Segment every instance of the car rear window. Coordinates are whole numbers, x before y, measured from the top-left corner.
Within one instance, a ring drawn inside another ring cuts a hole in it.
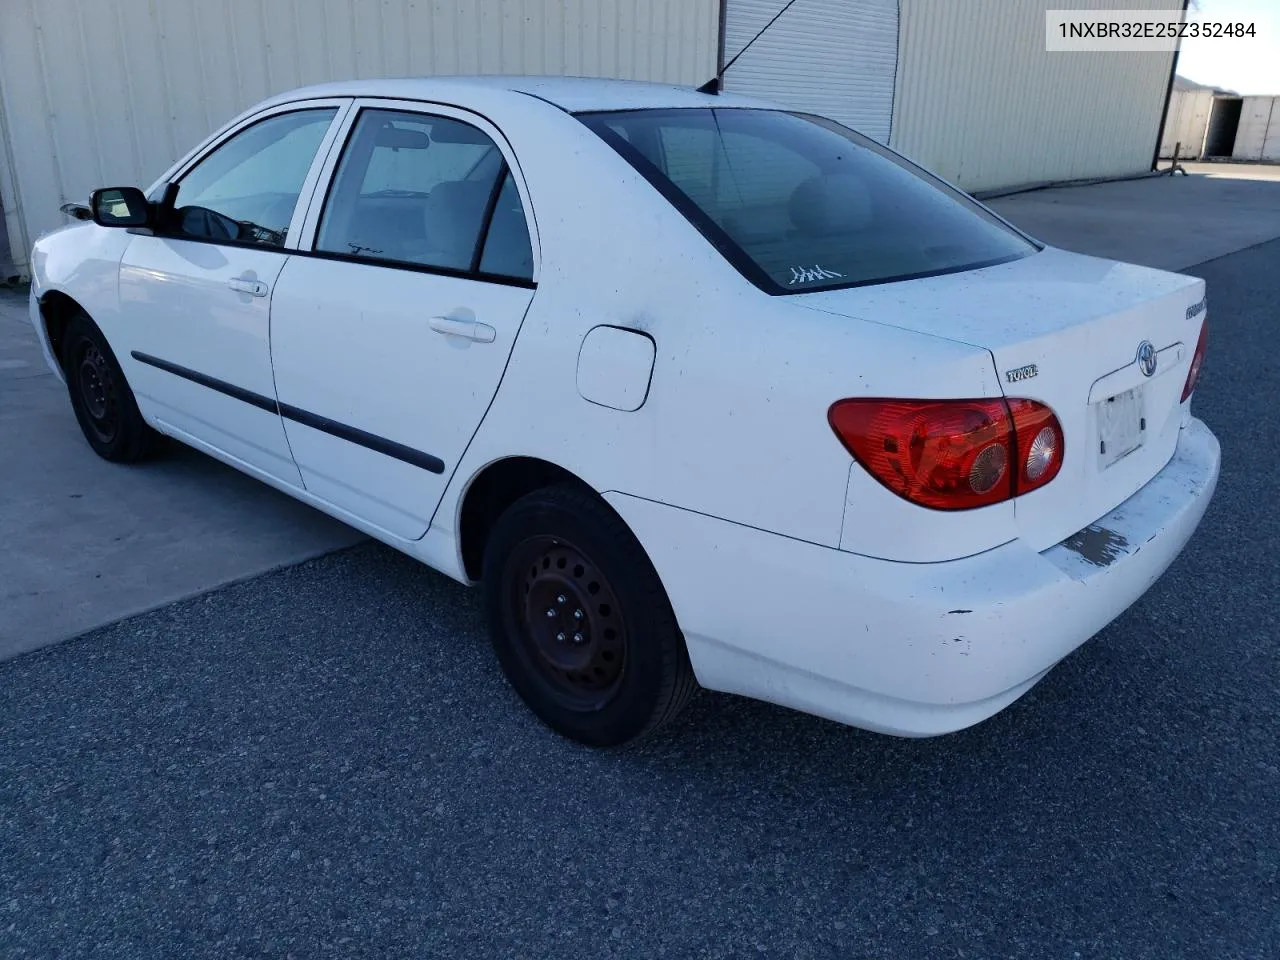
[[[1024,257],[1039,248],[963,194],[866,137],[826,119],[784,111],[733,108],[650,110],[582,113],[577,116],[650,181],[750,280],[773,295],[894,281],[973,269]]]

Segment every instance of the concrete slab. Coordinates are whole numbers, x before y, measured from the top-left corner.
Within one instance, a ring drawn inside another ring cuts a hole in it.
[[[78,635],[86,630],[229,582],[314,557],[362,540],[357,532],[201,454],[174,443],[156,461],[134,466],[110,465],[94,455],[81,436],[60,381],[46,369],[27,319],[24,296],[0,289],[0,564],[0,659]]]
[[[1264,163],[1191,162],[1182,162],[1182,167],[1190,174],[1204,175],[1209,177],[1254,180],[1280,181],[1280,164]]]
[[[1197,164],[1196,169],[1214,168],[1210,176],[1202,173],[1091,185],[1039,190],[988,201],[989,206],[1038,239],[1064,249],[1176,271],[1280,237],[1280,168],[1257,165]]]

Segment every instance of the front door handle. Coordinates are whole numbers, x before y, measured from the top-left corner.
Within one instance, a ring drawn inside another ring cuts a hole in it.
[[[432,330],[445,335],[458,337],[478,342],[489,343],[495,341],[496,331],[492,326],[472,320],[466,320],[442,316],[430,318],[429,325]]]
[[[267,284],[260,281],[241,278],[233,278],[228,281],[228,286],[235,291],[257,297],[262,297],[266,296],[268,289]]]

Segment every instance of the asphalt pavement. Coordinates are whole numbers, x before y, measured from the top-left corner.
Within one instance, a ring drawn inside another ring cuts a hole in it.
[[[1280,240],[1191,268],[1209,281],[1210,355],[1194,408],[1220,435],[1224,466],[1216,498],[1186,552],[1143,599],[1006,712],[964,733],[923,742],[889,739],[744,699],[704,693],[668,732],[638,748],[601,754],[562,741],[538,725],[505,684],[487,647],[477,595],[384,548],[367,544],[187,600],[0,665],[0,957],[547,957],[1120,958],[1272,958],[1280,955],[1280,582],[1279,366],[1274,359]]]

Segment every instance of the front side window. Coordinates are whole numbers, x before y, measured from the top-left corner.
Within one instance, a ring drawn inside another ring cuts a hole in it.
[[[454,119],[423,114],[368,109],[361,112],[335,174],[316,238],[316,251],[446,270],[529,279],[533,270],[524,211],[502,155],[491,139],[479,129]]]
[[[336,108],[312,109],[275,115],[250,126],[216,148],[187,173],[179,183],[172,218],[173,233],[191,238],[282,247],[304,182],[321,143],[336,112]]]
[[[770,293],[795,293],[898,280],[978,268],[1028,255],[1038,248],[960,193],[859,134],[825,119],[773,110],[699,108],[579,114],[579,118],[651,181],[747,278]]]

